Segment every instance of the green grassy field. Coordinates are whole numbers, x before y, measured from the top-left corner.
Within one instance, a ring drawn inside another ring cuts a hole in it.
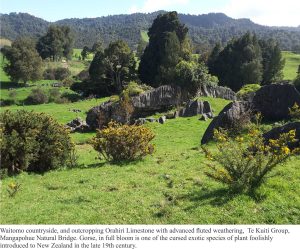
[[[24,173],[12,178],[6,178],[1,182],[0,219],[0,224],[135,224],[244,224],[253,223],[300,224],[300,199],[298,190],[300,186],[300,173],[297,166],[300,162],[299,158],[294,158],[287,164],[273,171],[279,175],[270,179],[259,190],[259,198],[254,199],[246,195],[230,196],[223,185],[216,183],[205,176],[206,161],[199,147],[201,137],[210,122],[199,121],[197,117],[169,120],[163,125],[156,123],[146,124],[157,134],[154,143],[157,149],[152,156],[148,156],[143,160],[131,163],[118,165],[99,160],[96,153],[86,141],[95,133],[81,134],[74,134],[73,138],[77,143],[76,149],[79,156],[79,167],[75,169],[65,169],[49,172],[42,175]],[[49,113],[63,123],[71,117],[67,106],[54,104],[37,107],[29,106],[24,108]],[[22,185],[15,197],[10,198],[5,190],[10,182],[17,182]],[[204,98],[210,102],[217,113],[228,101],[218,99]],[[85,103],[87,109],[96,103]],[[84,109],[80,102],[75,106]]]
[[[282,54],[283,54],[283,58],[285,58],[286,63],[283,71],[284,77],[284,79],[289,80],[293,80],[296,78],[297,74],[298,67],[300,64],[300,54],[296,54],[288,51],[283,51]]]
[[[256,198],[246,195],[240,195],[234,196],[228,193],[224,185],[214,182],[205,175],[207,168],[207,162],[200,148],[200,140],[210,121],[199,121],[198,117],[169,119],[164,125],[156,123],[146,123],[156,135],[154,142],[156,148],[154,154],[142,160],[130,163],[114,164],[101,160],[88,142],[95,132],[85,133],[74,133],[70,135],[75,142],[78,156],[78,167],[73,169],[64,168],[46,173],[42,175],[23,173],[14,177],[7,177],[1,180],[0,187],[0,224],[300,224],[300,173],[299,168],[300,158],[293,157],[287,164],[280,166],[274,170],[274,177],[270,179],[259,189]],[[53,103],[33,106],[19,106],[1,107],[0,111],[24,109],[47,113],[55,118],[63,125],[78,116],[85,119],[86,113],[91,107],[98,105],[108,98],[101,98],[65,104],[57,104]],[[230,101],[205,97],[200,99],[209,100],[216,115]],[[14,197],[10,197],[7,191],[8,185],[13,182],[20,184],[20,189]],[[80,113],[74,113],[71,109],[81,109]],[[210,148],[214,151],[215,145],[209,144]]]
[[[146,42],[149,42],[149,37],[147,33],[147,31],[143,30],[140,31],[141,37],[141,39]]]

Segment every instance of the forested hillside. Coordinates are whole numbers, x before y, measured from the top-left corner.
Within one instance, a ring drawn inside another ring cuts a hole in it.
[[[1,14],[0,18],[1,24],[1,36],[13,40],[18,36],[29,35],[34,37],[38,37],[45,34],[47,27],[52,24],[67,25],[71,27],[75,35],[75,47],[81,48],[84,46],[91,46],[96,41],[100,40],[106,45],[111,41],[121,39],[127,42],[131,48],[136,49],[138,43],[141,37],[141,31],[146,31],[159,13],[164,11],[147,14],[138,13],[129,15],[116,15],[103,17],[78,19],[79,18],[66,19],[51,23],[39,18],[23,13]],[[248,19],[233,19],[221,13],[211,13],[202,15],[191,15],[179,14],[179,18],[189,29],[189,34],[194,44],[196,49],[202,50],[208,47],[212,47],[217,41],[223,45],[234,36],[239,36],[247,31],[255,31],[260,38],[274,38],[279,41],[282,50],[295,50],[299,49],[300,41],[300,28],[272,27],[262,26],[254,23]]]

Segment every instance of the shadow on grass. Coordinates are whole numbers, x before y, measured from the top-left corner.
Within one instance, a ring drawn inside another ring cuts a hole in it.
[[[185,210],[189,210],[203,206],[208,204],[215,207],[226,205],[228,202],[242,195],[250,197],[254,201],[257,203],[261,202],[266,199],[266,195],[262,194],[258,192],[242,193],[237,193],[233,192],[226,188],[219,188],[221,189],[211,190],[196,190],[180,198],[188,200],[190,201],[194,203],[194,204],[187,208]]]
[[[17,88],[24,87],[24,84],[16,83],[17,82],[4,81],[0,81],[0,89],[4,89]]]
[[[195,204],[187,208],[188,209],[198,208],[200,206],[210,204],[208,205],[217,206],[222,206],[229,202],[229,201],[233,199],[238,195],[231,192],[227,189],[223,188],[219,189],[210,191],[206,190],[196,190],[188,194],[189,195],[182,196],[183,199],[187,199]]]

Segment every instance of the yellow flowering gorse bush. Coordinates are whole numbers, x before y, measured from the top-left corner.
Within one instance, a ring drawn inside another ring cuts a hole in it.
[[[148,128],[143,126],[133,125],[122,125],[115,122],[109,122],[108,127],[102,130],[98,130],[96,136],[92,140],[92,144],[95,150],[99,152],[106,160],[120,161],[125,160],[134,160],[143,157],[148,154],[152,154],[154,150],[154,146],[149,142],[155,137],[152,131]]]
[[[277,166],[285,162],[292,155],[299,151],[299,149],[291,150],[287,145],[296,141],[295,138],[296,134],[294,129],[287,133],[281,134],[279,138],[274,140],[265,141],[259,129],[256,126],[251,128],[245,136],[230,137],[226,131],[222,130],[215,130],[214,135],[217,145],[217,152],[213,153],[205,147],[202,147],[207,159],[213,163],[208,164],[210,170],[205,174],[209,177],[219,182],[226,183],[233,192],[251,192],[260,186],[264,181],[267,175]]]
[[[289,116],[294,120],[300,120],[300,108],[298,104],[296,103],[295,102],[292,108],[289,108]]]

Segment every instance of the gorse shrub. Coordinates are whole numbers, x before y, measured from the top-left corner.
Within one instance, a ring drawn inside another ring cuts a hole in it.
[[[205,173],[209,177],[217,181],[228,185],[229,189],[234,192],[246,192],[251,193],[261,185],[272,170],[277,166],[284,162],[292,155],[299,150],[290,150],[288,146],[289,142],[295,142],[295,131],[293,130],[288,133],[280,135],[280,137],[276,140],[265,141],[261,133],[257,128],[253,127],[246,136],[229,137],[227,131],[215,130],[214,136],[217,143],[218,152],[213,153],[206,148],[202,146],[207,158],[213,163],[208,165],[211,170]]]
[[[1,167],[7,170],[10,175],[18,173],[22,171],[43,172],[64,166],[64,163],[68,160],[74,146],[67,130],[55,120],[46,114],[30,112],[22,110],[14,112],[8,110],[0,114],[0,133]]]
[[[152,154],[154,150],[154,146],[150,142],[154,137],[154,135],[150,129],[142,126],[132,125],[122,125],[114,122],[110,122],[107,128],[102,130],[98,130],[96,136],[92,140],[92,144],[95,150],[99,152],[106,160],[118,161],[127,160],[133,160],[141,158],[148,154]]]
[[[296,120],[300,120],[300,108],[298,104],[296,103],[295,102],[292,108],[289,108],[289,116],[292,118],[290,119]]]

